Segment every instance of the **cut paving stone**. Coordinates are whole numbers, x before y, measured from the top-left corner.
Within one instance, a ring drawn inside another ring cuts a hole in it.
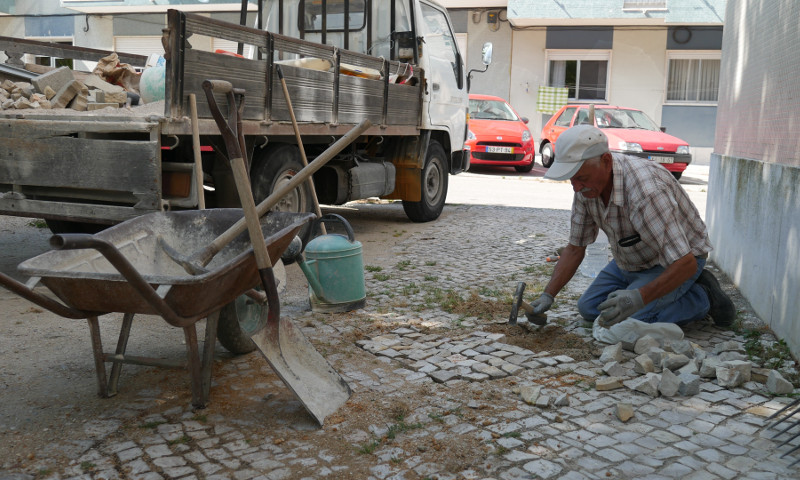
[[[45,88],[50,87],[54,92],[58,92],[75,80],[72,70],[67,67],[60,67],[43,74],[31,80],[31,83],[38,92],[45,93]]]
[[[654,372],[654,364],[651,358],[647,354],[643,354],[634,358],[634,370],[636,373],[643,374]]]
[[[660,344],[658,340],[648,334],[638,339],[634,347],[634,351],[637,355],[646,353],[652,348],[660,348]]]
[[[612,362],[613,361],[620,362],[624,361],[624,357],[622,351],[622,343],[619,343],[605,347],[600,357],[600,361],[604,363]]]
[[[735,360],[723,362],[716,368],[716,376],[719,385],[728,388],[734,388],[750,381],[750,375],[751,363],[744,361]]]
[[[696,395],[700,393],[700,382],[701,380],[699,376],[694,374],[688,373],[682,373],[678,375],[680,380],[680,384],[678,392],[680,395],[687,396],[691,396]]]
[[[535,405],[537,400],[541,393],[542,387],[537,385],[538,386],[524,386],[520,388],[520,395],[522,400],[531,405]]]

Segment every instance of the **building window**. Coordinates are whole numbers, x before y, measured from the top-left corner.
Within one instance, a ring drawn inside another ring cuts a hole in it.
[[[607,92],[609,54],[604,52],[587,54],[553,53],[548,53],[548,87],[565,87],[569,88],[568,99],[573,100],[606,100]]]
[[[670,54],[668,61],[667,92],[666,101],[668,102],[716,103],[718,99],[720,64],[720,52],[688,54],[684,52]]]

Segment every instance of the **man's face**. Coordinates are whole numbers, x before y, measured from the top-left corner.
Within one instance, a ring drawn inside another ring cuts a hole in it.
[[[609,180],[609,170],[606,163],[601,156],[586,160],[578,171],[570,180],[574,191],[581,194],[586,198],[598,198],[606,187]]]

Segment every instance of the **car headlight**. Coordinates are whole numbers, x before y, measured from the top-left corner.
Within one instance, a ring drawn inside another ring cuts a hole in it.
[[[467,139],[470,140],[476,140],[477,138],[475,134],[470,130],[468,130],[468,134]]]
[[[677,150],[676,151],[677,154],[690,154],[690,147],[687,145],[683,146],[678,146]]]
[[[636,143],[623,141],[619,141],[618,147],[621,151],[638,152],[644,152],[640,144]]]
[[[531,134],[529,130],[525,130],[522,135],[522,141],[525,142],[529,141],[531,138]]]

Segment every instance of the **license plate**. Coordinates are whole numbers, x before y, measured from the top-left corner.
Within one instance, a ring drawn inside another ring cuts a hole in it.
[[[493,146],[487,146],[486,148],[486,152],[489,153],[500,153],[509,154],[513,153],[513,147]]]
[[[674,159],[672,157],[660,156],[651,156],[648,158],[659,163],[674,163]]]

